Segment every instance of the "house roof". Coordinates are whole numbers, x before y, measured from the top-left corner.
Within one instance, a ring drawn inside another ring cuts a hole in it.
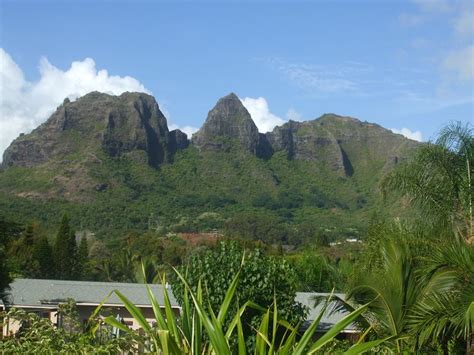
[[[115,290],[119,291],[135,305],[145,307],[152,307],[150,302],[145,284],[108,282],[75,281],[34,279],[15,279],[10,285],[8,300],[8,305],[19,307],[39,307],[43,308],[54,307],[70,298],[75,300],[76,304],[91,305],[97,305],[104,301],[106,297]],[[316,305],[315,298],[328,297],[331,293],[297,292],[294,300],[301,303],[309,308],[309,313],[304,326],[308,326],[318,317],[322,310],[324,301]],[[318,331],[326,331],[343,318],[348,313],[343,311],[333,311],[336,304],[333,300],[324,314],[318,327]],[[159,304],[164,305],[163,290],[163,285],[149,285]],[[112,294],[104,304],[109,305],[119,305],[123,304],[116,295]],[[175,307],[180,307],[169,288],[168,293],[171,305]],[[349,333],[357,330],[356,325],[352,324],[345,329]],[[334,294],[334,296],[344,300],[345,294]]]
[[[330,297],[331,293],[305,292],[297,292],[295,300],[301,303],[309,308],[309,312],[305,323],[302,327],[307,327],[319,316],[322,311],[324,306],[324,298]],[[320,321],[318,328],[319,331],[327,331],[344,317],[350,313],[342,310],[336,310],[337,301],[332,301],[328,306]],[[358,330],[355,324],[351,324],[345,328],[345,332],[354,332]],[[345,300],[345,294],[339,293],[334,293],[333,297]],[[320,302],[315,302],[318,298],[323,300]]]
[[[10,285],[9,295],[7,300],[9,305],[13,306],[32,307],[40,307],[53,306],[66,301],[69,298],[74,299],[77,304],[84,304],[97,305],[104,301],[105,298],[115,290],[119,291],[135,305],[147,307],[151,305],[145,284],[106,282],[77,281],[32,279],[15,279]],[[163,306],[164,302],[163,291],[164,287],[161,285],[149,285],[159,304]],[[123,304],[115,294],[112,294],[105,303],[108,305],[121,305]],[[172,290],[168,290],[171,305],[175,308],[179,306],[171,291]]]

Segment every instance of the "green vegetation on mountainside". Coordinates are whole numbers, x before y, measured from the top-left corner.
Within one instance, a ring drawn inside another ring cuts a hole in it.
[[[204,227],[197,224],[190,228],[189,223],[207,212],[215,212],[219,221],[216,227],[222,228],[224,221],[236,215],[247,212],[259,216],[268,216],[280,224],[288,226],[313,221],[322,229],[355,235],[366,227],[366,222],[374,212],[379,210],[379,195],[371,180],[380,178],[379,174],[358,173],[351,177],[343,177],[311,161],[289,160],[282,153],[278,153],[268,160],[261,159],[231,144],[227,151],[199,151],[192,147],[177,153],[172,164],[166,164],[157,169],[148,166],[135,157],[127,156],[117,159],[100,156],[101,164],[93,164],[86,161],[77,167],[54,168],[50,165],[41,165],[34,168],[13,167],[0,172],[0,206],[5,215],[26,222],[32,219],[43,221],[46,226],[56,226],[65,210],[70,215],[73,223],[83,229],[88,229],[107,240],[131,230],[142,231],[153,228],[185,224],[180,231],[198,231]],[[68,171],[81,175],[81,180],[89,180],[91,185],[84,193],[79,192],[77,201],[69,201],[52,196],[48,198],[48,191],[60,189],[54,179],[55,175],[66,176]],[[102,191],[96,191],[95,186],[102,186]],[[373,162],[379,166],[383,162]]]

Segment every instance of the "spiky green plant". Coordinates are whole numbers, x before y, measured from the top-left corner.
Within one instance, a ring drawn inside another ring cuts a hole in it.
[[[311,354],[320,350],[363,313],[367,310],[368,305],[364,305],[343,318],[318,340],[314,341],[314,336],[323,314],[326,310],[327,303],[319,316],[301,336],[298,332],[298,326],[294,326],[285,321],[280,319],[276,301],[270,309],[265,309],[249,301],[245,302],[236,310],[232,306],[240,276],[240,270],[234,277],[228,289],[217,314],[213,310],[203,299],[202,287],[200,282],[194,294],[184,278],[176,269],[177,278],[184,284],[184,302],[180,316],[173,312],[166,287],[164,287],[164,304],[160,305],[148,284],[147,289],[154,313],[156,325],[150,326],[140,309],[136,306],[119,291],[112,291],[117,295],[133,318],[138,322],[150,344],[147,350],[159,354],[234,354],[245,355],[247,352],[241,319],[246,309],[251,308],[261,311],[263,315],[259,328],[254,330],[256,334],[256,343],[255,354]],[[382,343],[388,339],[384,338],[369,342],[363,342],[363,339],[348,350],[347,354],[357,354],[368,350]],[[103,320],[108,324],[128,333],[137,334],[112,316],[108,316]],[[94,311],[93,318],[100,312],[101,306]],[[224,322],[227,317],[231,319],[230,323]]]

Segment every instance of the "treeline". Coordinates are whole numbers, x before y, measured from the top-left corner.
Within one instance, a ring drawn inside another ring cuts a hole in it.
[[[89,249],[87,237],[84,234],[81,238],[76,237],[76,233],[71,227],[69,217],[64,215],[56,235],[50,239],[39,223],[30,223],[21,232],[19,226],[14,224],[10,224],[8,236],[4,242],[6,252],[6,256],[11,275],[16,276],[32,278],[75,280],[87,279],[89,276],[88,264],[89,260]]]

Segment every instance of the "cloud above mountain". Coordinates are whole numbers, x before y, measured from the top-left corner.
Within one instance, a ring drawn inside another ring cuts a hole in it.
[[[245,108],[247,109],[256,125],[260,133],[265,133],[272,130],[275,126],[284,124],[286,121],[274,114],[270,112],[269,106],[267,100],[262,97],[254,98],[248,97],[244,97],[246,98],[240,99]]]
[[[398,134],[400,134],[406,137],[406,138],[421,142],[423,141],[422,133],[419,131],[411,131],[410,129],[403,127],[405,128],[397,129],[391,128],[390,130],[395,133]]]
[[[89,58],[73,62],[68,70],[62,70],[54,66],[45,58],[41,58],[39,65],[40,79],[34,83],[26,80],[22,70],[5,50],[0,47],[0,153],[4,151],[11,142],[21,133],[27,133],[46,120],[55,109],[66,97],[73,100],[92,91],[97,91],[117,95],[127,91],[136,91],[149,93],[142,83],[130,76],[118,76],[110,75],[107,70],[98,70],[93,59]]]

